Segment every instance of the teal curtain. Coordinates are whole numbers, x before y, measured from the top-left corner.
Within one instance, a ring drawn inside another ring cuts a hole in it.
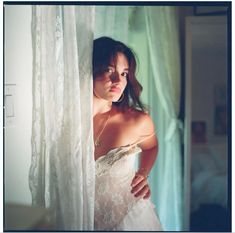
[[[149,103],[153,111],[152,115],[156,125],[159,142],[159,150],[158,159],[153,171],[151,183],[153,184],[154,192],[153,197],[158,207],[158,212],[164,228],[166,231],[182,230],[183,213],[182,202],[183,198],[182,173],[182,158],[180,133],[181,123],[178,119],[179,104],[180,96],[180,64],[179,41],[179,33],[177,9],[174,7],[145,7],[146,36],[148,42],[150,63],[149,61],[150,71],[151,94],[149,97]],[[156,179],[156,185],[154,185]]]
[[[96,6],[95,11],[95,22],[94,37],[97,38],[104,36],[107,36],[121,41],[125,43],[128,43],[128,39],[129,29],[128,25],[129,19],[129,15],[130,7],[122,6]]]
[[[180,130],[181,124],[177,117],[179,109],[180,89],[180,65],[178,15],[176,7],[156,6],[147,7],[143,6],[109,6],[96,6],[95,37],[98,37],[106,35],[122,41],[131,47],[137,53],[138,63],[137,77],[143,87],[142,99],[149,109],[149,113],[154,121],[157,135],[159,140],[159,151],[157,160],[149,178],[152,193],[151,197],[154,203],[161,222],[165,231],[178,231],[182,230],[183,220],[183,211],[182,160]]]

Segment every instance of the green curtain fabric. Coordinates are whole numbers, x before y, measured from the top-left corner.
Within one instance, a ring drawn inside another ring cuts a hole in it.
[[[153,111],[152,115],[156,124],[157,132],[159,140],[159,153],[157,162],[152,174],[154,178],[152,181],[154,188],[154,181],[156,175],[157,183],[153,195],[157,205],[157,209],[164,228],[166,231],[182,230],[182,223],[183,219],[182,208],[183,193],[182,178],[182,160],[180,131],[181,123],[178,119],[179,104],[180,96],[180,64],[179,41],[179,33],[177,13],[176,7],[157,6],[159,7],[145,7],[146,36],[148,41],[150,63],[149,61],[149,67],[151,74],[149,77],[152,90],[149,99],[149,103]]]
[[[97,38],[104,36],[107,36],[121,41],[125,43],[128,43],[128,38],[129,30],[128,24],[130,7],[122,6],[96,6],[95,9],[95,26],[94,37]]]
[[[140,6],[96,6],[95,33],[95,38],[102,36],[109,36],[115,39],[120,40],[132,48],[136,52],[138,63],[137,77],[143,87],[143,91],[141,97],[144,103],[146,103],[155,125],[156,131],[159,141],[159,155],[149,178],[152,193],[151,197],[154,203],[164,230],[169,231],[178,231],[182,230],[183,219],[182,206],[183,195],[182,184],[182,160],[180,134],[179,130],[180,122],[177,117],[178,116],[180,93],[180,64],[179,43],[177,11],[175,7],[151,6],[152,7]]]

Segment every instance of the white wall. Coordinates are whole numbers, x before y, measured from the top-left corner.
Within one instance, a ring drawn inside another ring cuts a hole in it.
[[[5,17],[5,30],[4,34],[5,40],[5,84],[11,84],[10,87],[14,88],[12,97],[13,101],[12,106],[14,113],[14,117],[7,119],[5,117],[5,189],[5,201],[8,202],[27,204],[31,204],[31,196],[28,183],[28,175],[31,159],[31,139],[32,105],[32,53],[31,30],[31,6],[24,6],[4,5]],[[9,106],[5,106],[7,109]]]

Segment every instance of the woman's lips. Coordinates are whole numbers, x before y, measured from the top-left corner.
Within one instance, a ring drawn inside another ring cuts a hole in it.
[[[121,89],[117,87],[111,87],[110,90],[111,92],[115,92],[120,93],[121,91]]]

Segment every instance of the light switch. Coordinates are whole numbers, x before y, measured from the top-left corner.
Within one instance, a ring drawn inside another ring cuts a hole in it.
[[[16,98],[16,85],[14,84],[5,84],[5,97],[4,95],[5,101],[5,107],[4,105],[5,111],[5,117],[6,127],[13,126],[15,125],[16,117],[16,102],[15,104]]]
[[[14,100],[12,95],[6,95],[5,98],[5,111],[6,117],[14,117]]]

